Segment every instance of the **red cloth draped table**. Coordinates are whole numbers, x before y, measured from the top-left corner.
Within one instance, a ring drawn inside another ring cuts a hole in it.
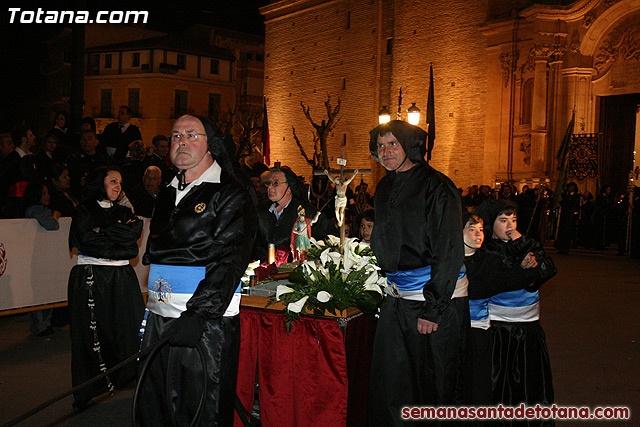
[[[254,398],[254,384],[257,376],[261,425],[265,427],[310,426],[366,426],[366,407],[375,325],[374,316],[364,315],[354,308],[343,311],[340,316],[322,317],[302,316],[300,321],[292,323],[291,334],[287,335],[281,304],[263,309],[269,298],[243,295],[240,313],[241,331],[237,393],[246,409],[251,410]],[[241,427],[242,423],[236,413],[234,426]]]

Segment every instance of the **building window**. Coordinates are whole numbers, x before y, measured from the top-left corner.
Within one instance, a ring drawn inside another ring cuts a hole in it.
[[[253,54],[251,53],[247,53],[247,60],[251,61],[252,59],[253,61]]]
[[[100,117],[112,117],[112,89],[101,89],[101,102]]]
[[[210,74],[219,75],[220,73],[220,61],[216,59],[211,59],[210,66]]]
[[[342,78],[342,90],[345,90],[346,88],[346,78]]]
[[[208,112],[209,118],[215,122],[219,120],[221,100],[221,94],[210,93],[209,96],[208,108]]]
[[[521,115],[520,124],[531,124],[532,120],[533,89],[534,79],[530,77],[525,83],[522,88],[521,107]]]
[[[386,54],[388,55],[392,54],[393,42],[393,38],[389,38],[387,39]]]
[[[105,57],[105,62],[104,67],[105,69],[109,69],[112,68],[112,54],[106,54]]]
[[[242,95],[247,95],[248,91],[248,82],[244,81],[242,87]]]
[[[178,54],[177,57],[177,65],[178,69],[185,70],[186,68],[186,55],[182,54]]]
[[[350,29],[351,23],[351,11],[347,11],[346,29]]]
[[[128,105],[132,112],[133,116],[138,117],[139,117],[139,110],[140,102],[139,104],[140,96],[140,89],[138,88],[129,88],[128,91],[129,100],[128,101]]]
[[[187,106],[188,92],[181,90],[175,90],[174,118],[178,118],[187,113]]]
[[[265,61],[264,60],[264,55],[260,54],[256,54],[256,61],[261,62]]]
[[[134,52],[133,54],[132,63],[132,67],[140,67],[140,52]]]

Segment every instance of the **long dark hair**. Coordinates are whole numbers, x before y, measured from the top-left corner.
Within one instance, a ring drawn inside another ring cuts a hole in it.
[[[22,198],[22,201],[24,209],[28,208],[29,206],[42,204],[41,201],[43,192],[44,184],[40,182],[32,182],[27,185]]]

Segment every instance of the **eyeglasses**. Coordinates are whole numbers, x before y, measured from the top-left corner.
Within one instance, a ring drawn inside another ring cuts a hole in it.
[[[171,135],[171,141],[174,142],[179,142],[183,140],[183,139],[189,142],[194,142],[198,140],[198,136],[206,136],[206,134],[201,134],[189,132],[183,134],[179,133],[175,133]]]
[[[269,187],[273,186],[275,188],[281,185],[287,184],[287,182],[286,181],[280,182],[276,180],[277,181],[266,181],[264,184],[264,186],[268,188]]]

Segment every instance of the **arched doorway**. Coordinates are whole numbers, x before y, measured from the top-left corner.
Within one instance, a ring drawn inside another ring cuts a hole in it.
[[[599,131],[600,135],[599,152],[599,187],[610,184],[614,193],[618,195],[626,191],[629,173],[633,166],[633,154],[636,135],[636,114],[640,101],[640,94],[606,96],[600,97]]]

